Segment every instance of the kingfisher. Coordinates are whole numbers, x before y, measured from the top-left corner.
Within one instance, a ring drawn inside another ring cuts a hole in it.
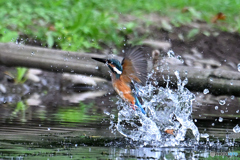
[[[143,47],[137,46],[127,49],[124,53],[124,57],[121,63],[116,59],[108,59],[96,58],[92,57],[92,59],[104,63],[109,67],[111,71],[111,75],[112,83],[113,87],[120,97],[130,105],[134,110],[139,109],[143,114],[147,114],[146,113],[141,104],[138,98],[139,97],[138,92],[139,94],[139,91],[136,85],[137,84],[145,85],[147,77],[147,60],[144,54]]]

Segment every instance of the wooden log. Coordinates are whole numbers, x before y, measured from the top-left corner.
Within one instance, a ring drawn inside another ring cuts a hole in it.
[[[91,59],[91,57],[106,58],[106,56],[104,55],[88,53],[71,52],[59,50],[51,49],[40,47],[36,47],[23,45],[19,45],[12,43],[0,43],[0,64],[8,66],[19,66],[33,68],[37,68],[49,71],[57,72],[62,73],[66,72],[83,74],[86,75],[92,75],[106,78],[110,80],[110,76],[107,68],[104,64],[99,65],[101,64]]]
[[[204,89],[209,89],[210,93],[217,95],[224,95],[222,94],[240,96],[240,73],[236,71],[223,70],[217,69],[202,69],[184,66],[169,66],[169,70],[165,70],[162,72],[158,72],[157,75],[157,79],[161,86],[167,83],[163,80],[162,75],[169,75],[171,83],[172,83],[175,87],[177,83],[177,79],[174,72],[179,70],[179,74],[182,80],[187,77],[188,78],[188,82],[186,86],[189,90],[194,91],[198,91],[203,92]]]
[[[105,78],[110,80],[109,70],[105,65],[95,61],[90,58],[92,57],[105,58],[108,56],[97,54],[89,53],[71,52],[59,50],[37,47],[23,45],[19,45],[12,43],[0,43],[0,65],[13,66],[20,66],[24,67],[35,68],[62,73],[68,72],[71,73],[77,73],[79,74],[96,76]],[[188,80],[187,88],[193,91],[202,91],[206,88],[208,88],[212,94],[228,94],[233,95],[240,96],[240,73],[236,71],[230,71],[215,69],[200,69],[191,67],[183,66],[169,66],[169,70],[165,70],[156,74],[158,83],[164,86],[165,82],[161,75],[169,75],[171,79],[171,82],[176,84],[176,77],[174,72],[178,70],[182,79],[187,76]],[[149,61],[149,68],[154,65]],[[116,56],[117,59],[121,59],[121,57]]]

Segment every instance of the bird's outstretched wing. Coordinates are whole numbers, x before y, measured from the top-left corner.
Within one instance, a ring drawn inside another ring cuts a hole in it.
[[[124,81],[129,83],[133,80],[136,82],[143,84],[147,83],[146,82],[147,72],[147,61],[145,56],[143,52],[143,47],[136,46],[138,47],[133,47],[127,50],[124,55],[124,60],[123,58],[122,64],[123,68],[122,77],[124,80]]]

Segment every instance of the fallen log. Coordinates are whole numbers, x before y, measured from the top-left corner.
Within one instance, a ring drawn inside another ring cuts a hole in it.
[[[91,57],[97,57],[102,58],[107,57],[104,55],[89,53],[71,52],[59,50],[40,47],[36,47],[23,45],[19,45],[12,43],[0,43],[0,64],[8,66],[20,66],[24,67],[35,68],[61,73],[65,73],[65,72],[82,74],[87,75],[92,75],[106,78],[110,79],[109,73],[104,64],[97,67],[98,62],[91,59]]]
[[[12,43],[0,43],[0,65],[13,66],[19,66],[33,68],[37,68],[49,71],[52,71],[60,73],[66,73],[66,72],[79,74],[96,76],[105,78],[110,80],[109,71],[105,65],[92,60],[91,57],[106,58],[106,55],[95,54],[93,53],[89,53],[71,52],[46,48],[29,46],[23,45],[19,45]],[[203,91],[206,87],[212,93],[217,95],[222,94],[226,94],[240,96],[240,73],[236,71],[230,71],[215,69],[202,69],[184,66],[169,66],[169,69],[162,72],[157,72],[157,80],[161,86],[167,83],[163,79],[162,75],[169,75],[173,86],[177,81],[174,71],[179,71],[181,78],[188,77],[188,83],[186,87],[190,90],[195,91]],[[154,65],[149,61],[149,68]],[[117,59],[121,59],[121,57],[116,57]]]
[[[179,70],[179,74],[182,80],[184,80],[187,76],[188,82],[186,86],[189,90],[203,92],[204,89],[208,89],[210,93],[214,94],[215,95],[231,95],[240,96],[240,73],[235,71],[224,70],[216,69],[202,69],[184,66],[169,66],[169,69],[162,72],[158,72],[157,75],[157,79],[160,84],[161,85],[165,85],[167,82],[163,80],[162,75],[164,75],[166,80],[166,75],[168,75],[172,84],[172,86],[176,86],[177,82],[177,78],[174,72]]]

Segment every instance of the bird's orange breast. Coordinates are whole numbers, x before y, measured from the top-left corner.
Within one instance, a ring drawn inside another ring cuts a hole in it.
[[[120,79],[118,79],[113,82],[113,86],[116,91],[120,96],[123,99],[134,105],[135,104],[135,100],[132,94],[132,92],[129,84],[124,82],[124,80],[123,82],[121,76]]]

